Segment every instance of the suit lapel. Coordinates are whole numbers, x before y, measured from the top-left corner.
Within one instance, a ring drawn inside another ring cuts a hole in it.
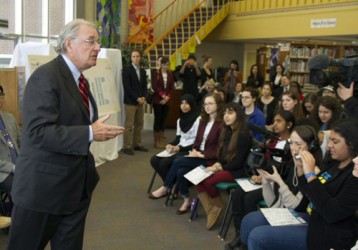
[[[64,79],[65,86],[70,94],[78,105],[80,106],[81,110],[88,120],[90,120],[90,118],[87,110],[79,90],[71,72],[61,55],[58,56],[59,62],[61,67],[59,67],[61,73]]]

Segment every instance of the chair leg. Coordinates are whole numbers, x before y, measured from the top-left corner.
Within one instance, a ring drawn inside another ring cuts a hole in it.
[[[189,220],[190,222],[194,220],[197,216],[197,210],[199,201],[198,197],[194,197],[192,202],[191,205],[191,210]]]
[[[177,187],[176,183],[175,183],[172,188],[168,190],[168,194],[164,204],[165,207],[168,207],[168,205],[172,206],[173,204],[174,198],[175,200],[175,195],[177,192]]]
[[[0,192],[0,214],[4,216],[6,216],[6,212],[5,207],[4,205],[8,196],[7,197],[7,193],[2,192],[1,194]]]
[[[176,184],[175,187],[171,195],[170,200],[170,206],[173,206],[173,203],[178,193],[179,192],[178,187]]]
[[[148,193],[150,193],[153,185],[154,183],[155,178],[157,174],[157,173],[155,170],[154,172],[150,182],[147,192]]]
[[[222,239],[223,240],[225,239],[228,228],[230,224],[232,215],[231,212],[232,194],[231,190],[229,190],[229,197],[225,211],[224,217],[220,228],[218,233],[218,237]]]

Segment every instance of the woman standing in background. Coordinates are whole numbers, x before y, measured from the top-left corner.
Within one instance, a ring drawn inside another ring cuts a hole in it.
[[[161,59],[161,67],[157,70],[153,72],[152,77],[152,86],[154,93],[152,102],[154,113],[154,123],[153,127],[154,135],[154,144],[155,148],[164,149],[165,145],[163,137],[164,137],[165,124],[167,115],[169,108],[168,102],[169,102],[173,95],[174,89],[174,77],[172,73],[169,69],[169,60],[166,56]]]
[[[212,57],[208,56],[203,56],[204,60],[204,64],[202,69],[201,70],[201,86],[205,84],[208,80],[212,79],[215,83],[215,81],[212,68],[211,67],[213,63],[213,61]]]
[[[255,64],[253,66],[252,64],[250,71],[250,75],[248,76],[246,86],[257,88],[259,88],[263,86],[264,80],[263,76],[261,75],[259,71],[258,66],[259,65]]]
[[[272,86],[269,82],[265,82],[262,86],[261,92],[261,96],[257,101],[256,106],[262,111],[265,116],[266,120],[266,125],[269,125],[273,123],[274,112],[275,112],[277,104],[277,99],[273,96],[272,95],[273,90]]]

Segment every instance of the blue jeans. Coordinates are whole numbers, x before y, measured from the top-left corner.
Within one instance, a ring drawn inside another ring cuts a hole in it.
[[[172,186],[176,180],[180,193],[183,197],[188,197],[189,195],[188,182],[184,175],[196,167],[200,165],[201,165],[207,166],[207,161],[208,160],[199,158],[181,157],[177,157],[179,158],[175,158],[167,176],[164,183],[164,186],[168,188],[172,187]]]
[[[255,212],[252,212],[245,216],[242,222],[240,231],[241,235],[241,240],[246,246],[247,244],[249,250],[274,250],[278,249],[283,250],[303,250],[307,249],[306,242],[307,224],[300,226],[271,226],[268,222],[260,210]],[[307,222],[306,214],[299,214],[302,215]]]

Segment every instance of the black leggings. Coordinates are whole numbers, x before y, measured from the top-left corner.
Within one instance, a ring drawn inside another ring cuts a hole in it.
[[[153,102],[152,107],[153,105],[154,115],[154,121],[153,130],[156,132],[163,131],[165,130],[165,126],[166,118],[168,113],[169,107],[168,105],[154,104]]]
[[[188,154],[189,153],[187,151],[179,152],[174,155],[170,157],[159,157],[155,155],[151,158],[151,161],[150,161],[153,168],[159,175],[163,181],[164,182],[172,164],[176,156],[183,156]]]

